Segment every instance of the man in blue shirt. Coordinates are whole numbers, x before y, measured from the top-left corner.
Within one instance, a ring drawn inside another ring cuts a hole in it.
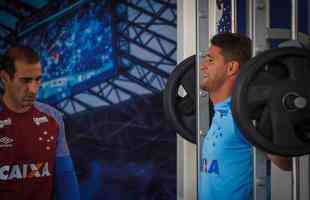
[[[252,147],[244,137],[235,123],[231,111],[231,96],[241,65],[251,58],[251,40],[246,36],[236,33],[220,33],[211,38],[211,46],[205,56],[201,69],[203,77],[200,87],[208,92],[211,100],[214,106],[214,114],[210,128],[202,143],[202,153],[200,173],[200,177],[199,200],[248,200],[252,199],[253,177],[252,154]],[[290,160],[283,157],[270,155],[268,156],[276,165],[285,170],[289,170],[291,166]]]

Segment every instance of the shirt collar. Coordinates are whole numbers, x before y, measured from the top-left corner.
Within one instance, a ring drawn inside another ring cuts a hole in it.
[[[231,106],[231,97],[228,97],[228,98],[222,101],[215,104],[214,105],[214,110],[216,110],[229,109]]]

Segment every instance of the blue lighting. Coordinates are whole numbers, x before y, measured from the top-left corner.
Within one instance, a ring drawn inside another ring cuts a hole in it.
[[[72,16],[50,22],[47,26],[27,36],[23,39],[23,43],[30,45],[38,51],[41,57],[43,69],[42,86],[38,95],[39,100],[48,101],[51,103],[56,102],[73,94],[81,92],[81,90],[91,87],[110,77],[116,73],[112,56],[112,41],[111,16],[99,5],[92,4],[90,9],[81,9]]]

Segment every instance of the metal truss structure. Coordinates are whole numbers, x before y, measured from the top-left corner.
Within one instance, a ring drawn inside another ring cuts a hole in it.
[[[149,161],[154,164],[156,171],[155,179],[152,183],[153,199],[175,199],[176,165],[176,146],[175,133],[164,118],[161,102],[161,93],[165,86],[170,73],[176,66],[176,27],[177,19],[176,0],[68,0],[66,5],[50,0],[41,8],[30,8],[30,4],[26,6],[27,0],[7,0],[5,5],[0,4],[0,9],[15,16],[20,16],[11,31],[4,29],[7,33],[1,36],[0,45],[3,50],[18,42],[26,35],[33,34],[48,23],[74,14],[77,9],[91,9],[90,4],[102,4],[107,12],[111,13],[112,47],[112,54],[116,69],[113,75],[106,76],[99,80],[93,81],[91,85],[83,84],[78,91],[53,104],[65,115],[68,142],[73,155],[78,155],[77,151],[83,153],[82,157],[91,159],[95,156],[97,160],[104,159],[110,161],[105,163],[111,163],[115,160],[129,159],[138,163]],[[52,44],[56,39],[58,35],[49,36],[44,30],[42,43]],[[18,5],[24,5],[25,14],[19,10]],[[0,16],[0,26],[7,26]]]
[[[26,19],[30,20],[37,16],[42,16],[45,11],[50,9],[49,2],[48,0],[41,0],[39,4],[33,4],[30,0],[28,4],[27,1],[15,0],[2,0],[0,3],[0,49],[2,49],[1,54],[9,46],[13,45],[17,43],[18,33],[18,28],[20,24],[24,22]]]
[[[131,0],[127,1],[123,0],[111,4],[113,41],[114,57],[118,71],[118,75],[101,83],[95,87],[89,88],[82,93],[78,94],[59,103],[57,107],[67,113],[73,113],[92,108],[84,99],[96,98],[96,102],[100,105],[108,105],[117,104],[133,97],[149,93],[157,94],[161,92],[164,87],[170,72],[174,69],[176,62],[176,3],[150,0]]]
[[[117,69],[117,75],[103,81],[98,85],[87,88],[80,93],[74,94],[69,97],[57,102],[55,106],[65,114],[69,115],[101,106],[107,106],[120,103],[131,98],[146,94],[159,94],[163,89],[170,73],[174,68],[176,64],[176,0],[125,0],[119,1],[97,0],[77,0],[69,1],[65,4],[60,4],[55,1],[46,1],[42,3],[41,8],[25,3],[26,1],[17,0],[7,1],[0,5],[1,11],[8,13],[16,18],[15,26],[7,25],[5,21],[0,19],[0,46],[4,49],[15,43],[23,36],[32,32],[52,20],[56,20],[61,17],[69,15],[76,9],[89,3],[103,4],[109,13],[111,11],[112,19],[113,54]]]
[[[170,72],[174,69],[176,62],[176,3],[159,1],[148,0],[144,1],[131,0],[129,1],[116,1],[112,6],[112,30],[114,57],[118,71],[118,75],[101,83],[95,87],[89,88],[82,93],[78,94],[59,103],[57,107],[67,113],[73,113],[92,108],[84,99],[96,98],[96,102],[100,105],[108,105],[117,104],[123,101],[140,95],[153,93],[154,94],[160,93],[164,87]]]

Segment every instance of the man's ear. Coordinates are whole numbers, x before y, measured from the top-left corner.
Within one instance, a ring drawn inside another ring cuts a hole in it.
[[[0,72],[0,77],[3,82],[6,83],[9,79],[10,78],[8,73],[6,71],[2,70]]]
[[[233,61],[229,61],[228,66],[228,70],[227,68],[228,72],[228,75],[236,75],[238,74],[240,69],[240,65],[239,62],[232,60]]]

